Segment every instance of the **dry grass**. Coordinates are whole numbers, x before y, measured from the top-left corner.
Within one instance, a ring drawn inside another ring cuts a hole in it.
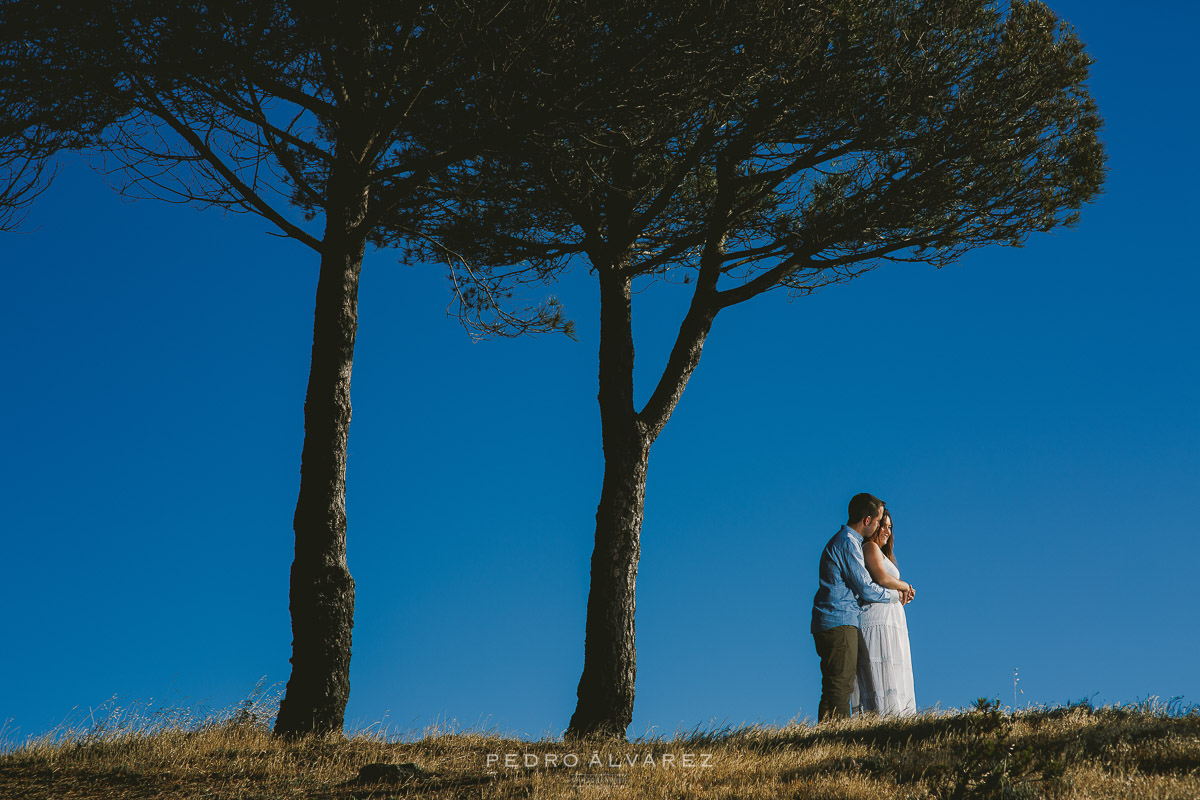
[[[579,744],[547,740],[531,742],[482,733],[434,731],[415,741],[388,741],[383,735],[362,733],[343,739],[312,738],[288,743],[271,737],[263,704],[256,700],[229,714],[205,720],[120,715],[84,730],[60,731],[0,753],[0,798],[120,798],[377,798],[621,798],[708,799],[804,798],[838,800],[896,798],[1200,798],[1200,713],[1153,705],[1094,709],[1087,704],[1009,714],[988,703],[971,712],[926,714],[905,720],[866,718],[817,726],[802,724],[693,732],[670,739]],[[360,766],[377,762],[418,764],[425,772],[400,784],[352,784]]]

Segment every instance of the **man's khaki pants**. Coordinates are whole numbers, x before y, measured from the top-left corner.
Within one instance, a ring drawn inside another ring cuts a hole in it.
[[[850,699],[856,674],[860,635],[859,629],[852,625],[843,625],[813,634],[820,663],[822,678],[822,689],[817,721],[823,721],[830,718],[850,718]]]

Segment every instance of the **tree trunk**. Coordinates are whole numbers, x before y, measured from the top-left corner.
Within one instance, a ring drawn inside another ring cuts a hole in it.
[[[275,734],[290,737],[308,733],[341,735],[348,696],[355,586],[347,565],[345,485],[348,435],[351,416],[350,386],[357,321],[357,294],[365,241],[351,230],[364,218],[368,204],[366,190],[345,192],[339,203],[330,202],[317,291],[311,366],[305,406],[305,435],[302,455],[300,491],[294,517],[295,555],[290,577],[290,606],[293,636],[292,672],[276,719]]]
[[[670,417],[699,361],[703,346],[718,309],[714,302],[717,271],[710,265],[703,273],[657,388],[640,414],[635,411],[633,400],[634,350],[632,332],[631,279],[620,271],[599,269],[601,292],[600,369],[600,403],[605,467],[592,559],[585,639],[585,664],[577,691],[578,705],[565,734],[568,739],[596,735],[623,737],[632,720],[636,678],[635,593],[650,448]],[[714,257],[722,252],[723,241],[715,244]]]
[[[623,736],[632,719],[636,670],[635,627],[635,592],[650,442],[633,408],[633,353],[630,278],[601,271],[600,404],[605,464],[603,486],[597,512],[585,635],[585,662],[577,693],[578,703],[565,736],[573,738],[592,735]]]
[[[577,690],[578,703],[566,734],[567,739],[595,735],[623,737],[632,720],[636,680],[635,595],[649,449],[632,440],[622,458],[606,458],[602,495],[596,517],[595,545],[592,558],[585,638],[585,665]]]

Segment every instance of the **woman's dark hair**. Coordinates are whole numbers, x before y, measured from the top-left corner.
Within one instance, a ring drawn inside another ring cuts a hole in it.
[[[891,560],[893,564],[897,564],[894,554],[894,544],[895,536],[893,530],[890,534],[885,545],[880,548],[884,555]],[[892,517],[889,509],[884,508],[882,512],[881,527],[884,518],[892,525]]]

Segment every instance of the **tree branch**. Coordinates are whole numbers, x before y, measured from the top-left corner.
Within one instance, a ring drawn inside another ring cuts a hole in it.
[[[257,193],[236,175],[196,133],[173,113],[138,74],[131,72],[130,77],[139,87],[143,95],[151,105],[156,116],[163,120],[195,150],[228,184],[244,201],[245,205],[276,224],[287,236],[303,243],[318,253],[322,252],[322,242],[283,217]]]

